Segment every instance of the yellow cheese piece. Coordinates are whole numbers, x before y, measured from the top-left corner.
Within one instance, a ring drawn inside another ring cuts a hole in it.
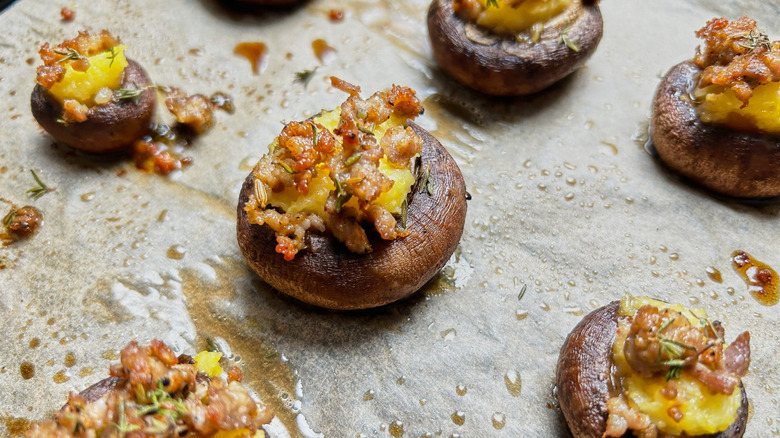
[[[54,84],[48,91],[61,103],[67,100],[75,100],[82,104],[89,106],[94,105],[94,97],[101,88],[108,88],[114,91],[121,86],[122,73],[128,63],[124,53],[125,45],[114,46],[114,55],[108,50],[88,58],[90,67],[84,72],[74,70],[69,62],[64,62],[65,74],[62,80]]]
[[[743,102],[736,98],[735,94],[730,88],[725,90],[719,86],[710,86],[703,89],[695,89],[694,94],[700,103],[698,109],[700,119],[706,123],[716,123],[725,125],[733,129],[745,131],[759,131],[772,134],[780,134],[780,82],[772,82],[767,84],[756,86],[746,108],[741,108]]]
[[[485,8],[477,18],[477,24],[500,33],[519,33],[527,30],[536,24],[545,22],[564,11],[570,5],[572,0],[528,0],[519,2],[506,0],[496,0],[498,7],[493,6],[487,7],[487,0],[478,0]]]
[[[628,399],[640,412],[647,414],[660,431],[673,435],[680,435],[684,432],[690,436],[710,434],[725,430],[736,418],[738,409],[741,403],[741,391],[735,390],[730,396],[714,392],[683,370],[679,378],[673,380],[676,387],[678,396],[673,400],[666,399],[661,391],[668,383],[664,375],[648,378],[634,375],[624,355],[623,347],[628,334],[627,329],[619,331],[613,347],[613,360],[617,371],[616,376],[621,378]],[[660,309],[667,308],[683,313],[694,325],[699,326],[699,317],[707,317],[703,309],[687,309],[679,304],[670,304],[649,298],[627,296],[622,299],[618,313],[622,316],[632,316],[642,305],[651,305]],[[677,423],[669,414],[669,408],[677,407],[683,413],[683,418]]]
[[[194,356],[195,365],[198,370],[206,374],[211,378],[215,378],[221,375],[223,370],[219,364],[219,361],[222,356],[222,352],[215,352],[203,351]]]
[[[264,438],[266,437],[265,433],[261,430],[257,430],[254,435],[250,435],[250,430],[246,428],[242,428],[240,429],[230,430],[228,431],[222,430],[213,435],[213,438]]]

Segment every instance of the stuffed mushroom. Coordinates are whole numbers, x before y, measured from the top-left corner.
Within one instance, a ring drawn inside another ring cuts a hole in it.
[[[398,86],[365,99],[359,96],[359,88],[333,77],[332,84],[350,95],[337,110],[324,112],[309,120],[288,123],[247,178],[242,188],[238,205],[238,243],[247,261],[262,279],[278,290],[305,302],[332,309],[356,309],[380,306],[403,298],[418,290],[443,267],[459,243],[465,220],[467,196],[463,179],[457,164],[438,141],[411,120],[423,111],[412,89]]]
[[[690,309],[647,298],[625,297],[591,313],[572,331],[562,347],[557,368],[556,382],[559,404],[574,438],[636,437],[698,437],[735,438],[743,436],[747,420],[748,402],[741,380],[747,371],[750,361],[749,332],[744,332],[729,344],[725,343],[724,329],[719,322],[709,320],[703,309]]]
[[[44,64],[37,69],[36,85],[31,96],[32,112],[39,124],[58,141],[75,149],[91,153],[112,153],[128,148],[133,142],[148,132],[156,101],[156,92],[149,77],[139,64],[125,57],[126,46],[105,30],[95,36],[82,30],[77,37],[53,47],[46,42],[39,51]]]
[[[593,54],[601,39],[603,24],[597,1],[591,0],[433,0],[428,13],[428,28],[435,60],[444,71],[458,81],[476,90],[490,95],[511,96],[531,94],[544,89],[575,71]]]
[[[780,197],[780,43],[770,41],[768,36],[758,29],[755,21],[746,16],[731,22],[723,18],[712,19],[695,34],[705,41],[693,59],[676,65],[663,79],[656,93],[651,124],[651,140],[658,157],[664,165],[696,184],[713,191],[735,198],[763,199]]]

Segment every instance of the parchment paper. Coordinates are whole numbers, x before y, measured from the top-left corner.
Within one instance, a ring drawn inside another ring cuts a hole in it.
[[[0,249],[0,328],[5,335],[0,355],[0,436],[24,429],[27,420],[43,419],[65,402],[68,391],[82,389],[103,377],[127,341],[161,338],[181,352],[196,353],[212,338],[245,370],[245,382],[277,411],[274,436],[393,437],[552,437],[569,435],[553,396],[554,368],[562,341],[585,313],[629,293],[702,306],[725,323],[729,340],[745,329],[752,334],[752,365],[745,382],[753,407],[745,437],[778,436],[778,308],[758,305],[731,267],[730,254],[738,248],[777,268],[778,207],[754,207],[723,200],[689,186],[657,165],[643,147],[652,97],[660,76],[676,63],[692,57],[698,43],[693,32],[714,16],[750,14],[776,39],[780,38],[780,8],[772,2],[681,0],[608,0],[602,3],[605,26],[602,44],[584,68],[548,91],[523,99],[495,99],[476,94],[443,76],[433,64],[426,29],[427,1],[316,0],[291,11],[248,15],[231,12],[210,0],[64,2],[21,0],[0,16],[0,196],[19,205],[32,204],[45,214],[45,223],[34,237]],[[416,88],[427,110],[418,121],[440,139],[460,164],[471,196],[462,244],[443,272],[425,289],[408,300],[373,311],[342,313],[312,308],[270,290],[244,263],[235,240],[235,206],[241,182],[285,121],[301,119],[339,104],[346,95],[329,87],[330,74],[362,86],[364,97],[395,83]],[[236,115],[218,114],[218,126],[187,150],[194,161],[188,169],[165,177],[136,170],[130,159],[96,160],[57,146],[39,129],[28,108],[41,43],[73,38],[79,29],[98,31],[105,28],[122,38],[130,56],[144,66],[156,83],[208,94],[221,90],[235,97]],[[253,76],[248,61],[231,53],[238,42],[263,41],[270,51],[267,70]],[[337,50],[335,59],[324,66],[315,56],[310,43],[320,37]],[[35,185],[30,168],[56,190],[34,201],[24,192]],[[308,87],[295,82],[295,73],[318,67]],[[74,7],[75,22],[61,22],[60,7]],[[345,20],[335,24],[326,17],[331,8],[344,10]],[[34,377],[24,380],[20,369],[26,362],[34,367]],[[709,279],[706,268],[722,272],[722,283]]]

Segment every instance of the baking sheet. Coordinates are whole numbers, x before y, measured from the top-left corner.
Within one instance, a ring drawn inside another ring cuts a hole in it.
[[[662,73],[695,53],[694,31],[714,16],[753,15],[774,38],[780,38],[780,7],[769,2],[682,0],[624,0],[603,2],[604,37],[595,55],[578,73],[542,94],[522,99],[492,99],[469,91],[443,76],[432,63],[425,22],[427,1],[356,1],[314,0],[290,12],[234,13],[209,0],[64,2],[18,1],[0,16],[0,198],[42,209],[46,222],[33,238],[0,248],[0,327],[6,335],[0,359],[0,435],[9,435],[63,405],[69,390],[80,390],[102,377],[127,341],[161,338],[181,352],[196,352],[213,338],[245,369],[245,380],[277,413],[273,435],[299,437],[564,436],[568,433],[553,396],[554,369],[561,342],[584,314],[627,293],[703,306],[725,323],[728,338],[749,329],[752,336],[752,365],[745,382],[753,407],[745,437],[778,436],[778,308],[758,305],[731,267],[730,254],[738,248],[771,265],[780,265],[776,247],[778,207],[751,207],[715,198],[663,171],[642,148],[653,93]],[[425,289],[408,300],[376,310],[351,313],[325,311],[298,303],[269,289],[246,267],[235,240],[235,205],[242,180],[285,120],[300,119],[339,104],[345,96],[328,85],[330,74],[360,85],[367,95],[396,83],[417,88],[427,110],[418,122],[439,137],[462,168],[471,199],[462,244],[441,274]],[[95,160],[55,146],[39,129],[28,108],[41,43],[74,37],[78,29],[105,29],[119,35],[156,83],[208,94],[221,90],[235,97],[236,115],[218,114],[219,124],[187,151],[194,161],[187,170],[164,177],[137,171],[130,160]],[[254,76],[247,61],[231,53],[238,42],[263,41],[269,48],[268,69]],[[34,185],[30,168],[56,190],[33,202],[24,192]],[[319,37],[336,49],[335,59],[322,65],[310,46]],[[308,87],[294,82],[296,72],[318,67]],[[60,21],[60,7],[73,6],[77,17],[71,24]],[[344,10],[345,20],[335,24],[326,17],[331,8]],[[722,283],[708,278],[707,267],[721,271]],[[24,379],[21,369],[31,364],[33,377]]]

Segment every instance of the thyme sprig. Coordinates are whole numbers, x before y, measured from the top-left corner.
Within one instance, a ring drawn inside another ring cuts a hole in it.
[[[139,102],[143,93],[149,86],[139,88],[137,84],[133,83],[134,88],[121,88],[114,91],[114,99],[119,102],[126,100],[132,100],[136,106]]]
[[[32,175],[38,186],[32,188],[27,190],[27,193],[30,193],[34,200],[36,200],[43,196],[47,193],[55,190],[55,188],[50,187],[43,183],[35,171],[31,169],[30,171]]]
[[[524,284],[521,290],[518,295],[518,301],[522,300],[522,299],[525,294],[527,290],[527,284]]]
[[[338,178],[334,178],[336,187],[336,193],[337,197],[336,202],[336,212],[341,213],[342,206],[350,200],[352,196],[351,194],[344,191],[342,186]]]
[[[148,400],[152,400],[150,404],[143,406],[137,411],[137,415],[141,416],[152,413],[159,413],[171,418],[181,418],[186,412],[186,408],[180,400],[174,398],[165,390],[161,381],[160,380],[156,389],[152,391],[148,391],[146,395]],[[173,410],[162,405],[166,403],[173,405]]]
[[[317,69],[317,66],[313,69],[309,69],[298,72],[295,73],[295,78],[294,83],[298,83],[303,85],[305,89],[312,78]]]
[[[287,163],[280,161],[278,161],[277,164],[281,166],[287,173],[291,174],[295,174],[295,172]]]
[[[15,219],[16,215],[16,211],[12,209],[2,220],[2,223],[4,227],[8,228]]]
[[[76,50],[72,48],[67,48],[64,50],[54,50],[54,53],[65,56],[63,58],[57,61],[59,63],[64,62],[69,60],[73,60],[86,59],[87,57],[83,55]]]
[[[345,167],[349,167],[353,165],[359,161],[362,156],[362,152],[358,152],[348,157],[344,162]]]
[[[675,317],[662,322],[657,335],[660,345],[657,360],[658,364],[669,367],[666,376],[666,380],[671,380],[679,377],[682,369],[688,362],[686,359],[681,359],[686,350],[696,350],[696,348],[681,342],[669,338],[661,334],[665,329],[675,321]],[[661,360],[664,352],[669,359],[665,360]]]
[[[571,50],[575,52],[579,52],[579,48],[578,45],[569,39],[568,33],[571,27],[571,24],[567,24],[562,33],[560,38],[561,42],[565,45]]]
[[[119,410],[119,422],[113,424],[116,428],[120,435],[120,437],[124,437],[127,433],[142,429],[137,425],[128,423],[126,417],[124,400],[120,400],[118,408]]]
[[[741,36],[746,39],[748,43],[738,42],[736,44],[748,50],[747,54],[752,52],[756,49],[760,47],[768,50],[772,50],[772,44],[769,38],[766,34],[760,32],[756,33],[752,30],[747,34]]]
[[[434,191],[434,183],[431,177],[430,167],[426,165],[426,168],[423,174],[421,183],[419,191],[421,192],[425,189],[429,195],[433,197]]]
[[[106,51],[110,53],[108,57],[106,58],[110,60],[109,67],[109,68],[112,67],[114,61],[117,55],[115,48],[116,47],[112,47]]]

